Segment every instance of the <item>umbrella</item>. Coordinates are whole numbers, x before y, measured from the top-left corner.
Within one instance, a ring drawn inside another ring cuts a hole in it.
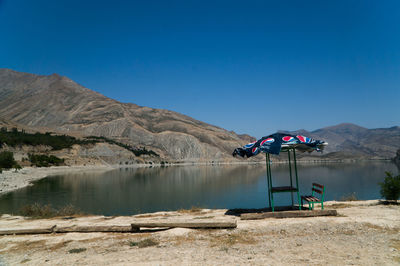
[[[300,135],[294,135],[282,133],[277,133],[264,137],[256,141],[248,144],[240,148],[235,149],[232,155],[234,156],[238,155],[242,157],[249,157],[257,155],[261,152],[279,155],[280,151],[289,149],[294,148],[299,151],[304,152],[306,151],[311,152],[315,150],[318,151],[322,151],[327,144],[326,142],[319,140],[315,140],[311,138]]]
[[[242,147],[235,149],[232,155],[235,156],[247,157],[248,158],[257,155],[261,152],[266,153],[267,176],[268,184],[268,195],[270,207],[274,213],[274,207],[273,194],[283,192],[291,192],[292,206],[294,206],[293,199],[293,192],[297,192],[299,209],[301,210],[300,197],[298,182],[297,166],[296,161],[296,150],[303,152],[322,151],[328,143],[323,141],[314,139],[300,135],[294,135],[283,133],[275,133],[248,144]],[[272,180],[271,167],[270,154],[279,155],[282,151],[288,153],[290,180],[290,185],[286,186],[276,187],[272,187]],[[296,186],[293,187],[292,174],[291,151],[293,155],[293,161],[296,180]]]

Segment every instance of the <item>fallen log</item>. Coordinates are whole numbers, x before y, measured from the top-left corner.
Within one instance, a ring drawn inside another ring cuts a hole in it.
[[[194,220],[186,220],[166,221],[156,220],[138,221],[131,224],[133,230],[138,230],[142,227],[151,228],[165,228],[163,227],[172,228],[178,227],[181,228],[237,228],[237,223],[235,219],[230,219],[228,220],[208,220],[204,221]]]
[[[140,231],[140,227],[156,228],[172,228],[176,227],[187,228],[237,228],[236,219],[230,219],[228,220],[207,220],[203,221],[195,220],[179,220],[171,221],[149,220],[144,220],[135,222],[130,225],[83,225],[61,226],[60,227],[55,225],[51,227],[37,228],[26,228],[4,229],[0,229],[0,235],[39,234],[62,233],[79,232],[77,233],[92,232],[125,232],[127,233]]]
[[[240,215],[241,220],[252,220],[256,219],[275,218],[296,218],[307,217],[328,216],[336,216],[338,211],[334,210],[303,210],[301,211],[282,211],[274,212],[252,213],[245,213]]]
[[[0,235],[12,235],[31,234],[47,234],[52,233],[54,229],[57,226],[53,225],[55,226],[44,228],[28,228],[2,229],[0,231]]]
[[[132,232],[132,228],[131,226],[127,226],[107,225],[103,226],[95,225],[91,226],[91,225],[87,226],[83,226],[73,225],[75,226],[59,227],[54,228],[54,232],[58,233],[79,232]]]

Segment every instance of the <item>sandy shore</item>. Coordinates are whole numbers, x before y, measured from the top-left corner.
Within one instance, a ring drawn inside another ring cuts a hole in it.
[[[24,263],[26,265],[161,265],[222,265],[231,264],[240,265],[244,264],[257,265],[398,265],[400,261],[400,205],[383,205],[375,201],[358,201],[356,202],[328,202],[326,207],[337,209],[339,215],[334,217],[322,217],[252,220],[242,220],[238,217],[232,216],[237,222],[238,227],[234,229],[219,229],[202,230],[177,228],[166,230],[150,230],[138,233],[55,233],[51,234],[0,236],[0,265],[15,265]],[[122,225],[127,224],[138,216],[110,217],[97,216],[62,219],[31,220],[20,217],[3,215],[0,219],[0,228],[7,228],[25,225],[33,226],[58,222],[72,225],[104,223]],[[226,217],[225,210],[204,210],[192,212],[165,212],[141,215],[142,219],[151,218],[166,219],[180,217],[199,219]]]
[[[31,167],[25,167],[22,169],[15,172],[15,170],[4,170],[0,175],[0,196],[11,191],[15,190],[31,185],[35,181],[42,179],[48,176],[62,174],[84,171],[107,171],[115,168],[111,166],[101,165],[95,166],[62,166],[41,168]]]

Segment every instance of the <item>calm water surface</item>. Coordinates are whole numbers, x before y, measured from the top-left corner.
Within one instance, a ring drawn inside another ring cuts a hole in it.
[[[187,208],[194,206],[212,208],[262,208],[268,206],[265,166],[259,165],[238,165],[234,166],[190,166],[157,168],[119,169],[106,172],[84,172],[46,178],[36,182],[34,186],[21,189],[5,195],[0,198],[0,213],[14,213],[23,205],[35,203],[46,204],[50,203],[56,207],[72,204],[87,213],[110,215],[128,215],[140,213]],[[302,195],[310,193],[311,182],[316,182],[326,186],[326,200],[338,200],[355,192],[358,199],[375,199],[380,198],[378,182],[383,180],[385,170],[398,174],[397,166],[389,162],[364,162],[362,163],[335,163],[298,165],[300,191]],[[288,166],[284,164],[276,164],[272,166],[273,184],[276,186],[289,184]],[[290,193],[279,193],[274,196],[277,205],[290,205]]]

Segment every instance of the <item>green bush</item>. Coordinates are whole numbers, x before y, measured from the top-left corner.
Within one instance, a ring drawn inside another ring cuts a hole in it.
[[[17,163],[15,163],[13,167],[15,169],[15,173],[16,172],[21,169],[23,168]]]
[[[107,137],[88,136],[89,137],[84,137],[88,140],[97,141],[102,141],[111,144],[117,145],[130,151],[136,156],[147,155],[158,157],[161,157],[157,153],[151,150],[147,150],[145,147],[139,148],[135,148],[129,145],[121,143],[111,139],[105,138]]]
[[[380,194],[387,200],[395,200],[397,201],[400,197],[400,175],[394,176],[390,172],[386,172],[385,171],[386,175],[384,182],[379,183],[381,187]]]
[[[19,168],[20,170],[20,167],[16,162],[14,158],[13,153],[8,151],[2,151],[4,152],[0,152],[0,168],[4,169]]]
[[[59,150],[67,148],[71,148],[73,144],[84,145],[93,144],[101,142],[105,142],[111,144],[117,145],[130,151],[136,155],[134,156],[148,155],[158,157],[160,156],[157,153],[151,150],[148,150],[144,147],[140,148],[136,148],[126,144],[121,143],[111,139],[104,137],[90,136],[83,139],[77,139],[74,137],[66,135],[55,135],[51,132],[41,133],[38,132],[33,134],[31,133],[27,133],[23,130],[20,131],[16,128],[12,128],[10,132],[3,126],[0,130],[0,148],[5,144],[12,147],[23,145],[29,145],[34,146],[41,145],[50,146],[54,150]]]
[[[47,205],[41,205],[37,203],[35,203],[31,205],[27,205],[20,208],[19,213],[20,215],[35,218],[48,218],[57,216],[57,212],[49,204]]]
[[[30,145],[32,146],[43,145],[52,147],[53,150],[60,150],[66,148],[71,148],[75,144],[83,145],[88,144],[92,144],[98,142],[95,140],[79,140],[74,137],[65,135],[52,135],[52,132],[40,133],[38,132],[33,134],[27,133],[23,130],[19,131],[16,127],[9,131],[4,127],[0,129],[0,148],[4,144],[13,147],[20,145]]]
[[[143,248],[148,247],[155,246],[159,245],[159,242],[156,240],[151,238],[147,238],[147,239],[142,240],[138,242],[134,241],[129,241],[129,246],[133,247],[138,246],[136,247]]]
[[[74,248],[76,249],[72,249],[68,251],[68,252],[72,254],[73,253],[79,253],[83,252],[87,250],[86,248]]]
[[[54,165],[58,166],[59,165],[64,163],[64,159],[59,158],[53,155],[48,156],[46,155],[42,155],[28,154],[29,161],[35,166],[40,167],[48,167]]]

